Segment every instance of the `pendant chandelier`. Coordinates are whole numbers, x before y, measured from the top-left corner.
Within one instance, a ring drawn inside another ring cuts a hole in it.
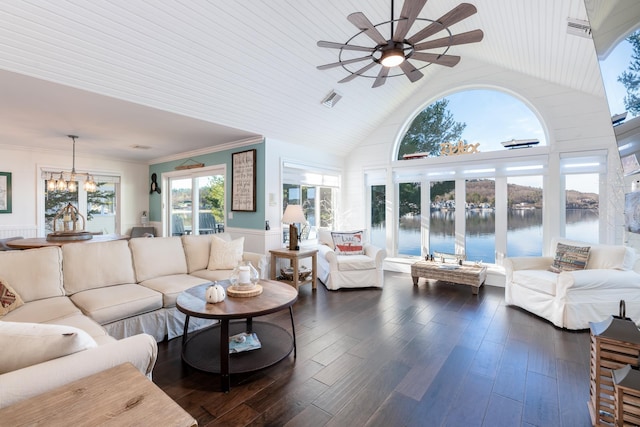
[[[75,169],[75,143],[78,136],[74,135],[66,135],[73,140],[73,147],[72,168],[70,172],[61,171],[60,173],[53,172],[48,174],[47,181],[47,191],[51,192],[54,191],[58,191],[77,192],[77,181],[79,177],[84,177],[85,180],[82,188],[87,192],[96,192],[97,186],[93,177],[88,173],[78,173]]]

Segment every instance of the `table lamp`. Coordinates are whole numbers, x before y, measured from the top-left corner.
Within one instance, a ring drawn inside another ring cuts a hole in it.
[[[286,207],[284,214],[282,218],[282,223],[289,224],[289,250],[299,250],[300,248],[298,244],[298,241],[300,237],[296,223],[301,224],[306,224],[306,219],[301,205],[291,205],[291,204]]]

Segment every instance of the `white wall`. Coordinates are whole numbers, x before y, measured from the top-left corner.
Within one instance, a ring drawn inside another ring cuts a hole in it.
[[[343,196],[343,219],[348,219],[350,227],[364,227],[366,199],[364,171],[375,167],[393,167],[392,158],[396,141],[402,135],[415,114],[435,100],[459,90],[485,88],[502,90],[523,100],[539,117],[547,131],[547,142],[550,146],[550,166],[557,165],[561,151],[608,150],[610,159],[608,178],[604,186],[607,190],[605,207],[601,205],[601,215],[605,215],[607,224],[602,243],[621,243],[623,222],[621,209],[623,193],[620,164],[603,87],[593,88],[595,95],[555,84],[491,65],[477,63],[464,57],[462,62],[454,69],[444,69],[430,79],[414,97],[390,116],[356,149],[348,157],[349,161],[345,165],[345,181]],[[559,192],[552,189],[553,197],[545,197],[545,218],[555,217],[563,206]],[[545,230],[547,240],[558,233],[559,225],[558,221],[550,221]],[[593,66],[597,69],[575,71],[582,73],[599,72],[597,60],[594,53]],[[551,171],[551,182],[557,182],[558,171]]]
[[[12,214],[0,214],[0,237],[7,237],[15,235],[21,235],[25,237],[35,237],[38,224],[37,211],[37,191],[40,178],[40,168],[47,167],[63,170],[71,169],[72,159],[71,152],[43,151],[37,151],[27,150],[16,147],[0,146],[0,172],[12,172]],[[148,211],[148,196],[149,188],[148,165],[140,163],[127,162],[94,157],[90,158],[76,155],[76,168],[79,172],[88,170],[94,173],[112,174],[121,176],[121,188],[120,211],[122,215],[120,233],[127,233],[132,226],[138,225],[142,211]]]

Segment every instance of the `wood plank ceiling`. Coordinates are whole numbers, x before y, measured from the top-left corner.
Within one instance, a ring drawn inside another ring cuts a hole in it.
[[[345,16],[360,10],[375,24],[390,19],[390,0],[280,0],[262,1],[118,0],[96,2],[88,0],[9,0],[0,2],[0,71],[0,139],[17,145],[46,144],[68,150],[68,144],[61,136],[71,132],[84,132],[101,141],[104,155],[143,160],[261,135],[286,142],[323,148],[343,157],[368,136],[391,113],[423,86],[450,69],[433,65],[423,70],[425,78],[412,84],[403,76],[390,79],[383,87],[371,89],[372,79],[359,78],[347,84],[336,83],[348,74],[340,68],[320,72],[315,66],[337,61],[337,50],[317,48],[317,40],[344,42],[358,32]],[[471,0],[479,12],[451,28],[456,33],[482,28],[486,38],[480,43],[452,47],[450,53],[463,57],[458,67],[464,67],[465,59],[472,59],[594,94],[601,94],[600,74],[592,66],[595,56],[592,40],[566,34],[567,18],[587,19],[583,0]],[[449,0],[429,0],[419,17],[437,19],[461,2]],[[320,102],[333,88],[344,96],[334,109],[326,109]],[[150,144],[155,149],[148,153],[132,150],[131,144]],[[50,102],[55,113],[41,106]],[[109,126],[101,124],[101,118],[110,119]],[[397,1],[396,14],[403,3]]]

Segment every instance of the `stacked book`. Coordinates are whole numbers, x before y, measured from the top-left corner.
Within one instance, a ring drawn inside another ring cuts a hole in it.
[[[249,333],[243,332],[229,337],[229,354],[244,352],[261,348],[261,344],[256,334],[254,333]]]

